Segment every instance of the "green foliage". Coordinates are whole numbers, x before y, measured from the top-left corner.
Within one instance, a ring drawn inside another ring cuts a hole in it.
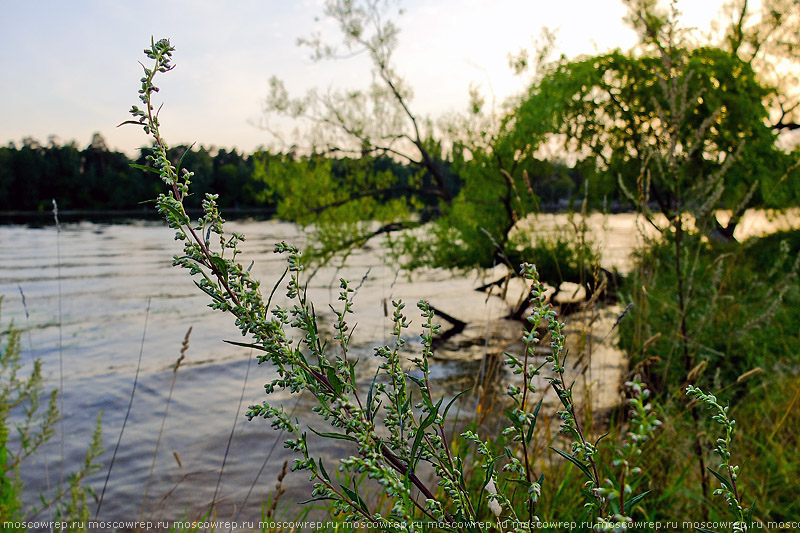
[[[513,272],[514,266],[525,262],[535,263],[543,279],[552,284],[568,281],[582,283],[586,281],[597,257],[590,247],[581,245],[581,237],[573,226],[545,234],[537,229],[534,214],[539,212],[540,195],[533,192],[539,191],[542,180],[552,178],[551,183],[563,178],[567,190],[575,189],[573,181],[582,177],[563,166],[537,160],[515,179],[507,172],[498,172],[476,158],[468,162],[455,162],[453,166],[465,180],[459,195],[443,214],[425,227],[426,231],[390,236],[389,245],[398,263],[409,269],[433,266],[457,270],[469,270],[477,268],[490,268],[498,264],[506,264]],[[528,169],[535,173],[533,178],[529,178]]]
[[[772,208],[793,205],[800,201],[796,156],[777,148],[775,130],[766,123],[776,90],[764,85],[750,63],[721,48],[678,40],[681,32],[674,17],[653,17],[644,17],[643,25],[651,24],[637,49],[557,61],[541,66],[540,73],[520,103],[502,119],[497,134],[478,145],[453,144],[451,170],[462,181],[459,192],[426,234],[414,233],[394,238],[393,246],[408,268],[429,265],[463,269],[496,265],[502,256],[538,260],[517,252],[521,244],[511,239],[518,222],[541,208],[540,201],[585,199],[593,208],[635,205],[652,218],[652,206],[670,221],[679,214],[692,213],[701,232],[731,238],[743,211],[751,207]],[[558,145],[576,160],[572,165],[542,159],[543,150]],[[713,213],[721,207],[734,212],[725,228],[720,227]]]
[[[784,206],[797,199],[796,193],[777,185],[794,160],[775,146],[775,135],[765,123],[768,114],[765,105],[772,92],[760,84],[750,65],[717,47],[670,49],[671,61],[665,61],[662,55],[615,52],[571,61],[563,59],[549,66],[541,80],[534,84],[525,100],[509,118],[498,145],[509,145],[523,154],[531,154],[553,135],[560,135],[566,149],[575,153],[589,152],[594,166],[602,175],[620,179],[629,191],[637,191],[637,183],[645,169],[651,169],[649,197],[658,203],[661,210],[675,210],[675,187],[655,169],[667,163],[656,154],[664,152],[667,137],[666,123],[681,124],[674,141],[691,159],[691,164],[681,168],[680,180],[683,188],[697,186],[720,169],[728,158],[735,157],[738,164],[728,169],[720,204],[734,210],[743,200],[749,206]],[[681,93],[671,95],[663,83],[668,78]],[[618,190],[614,199],[625,202],[631,200]],[[683,107],[676,107],[670,98],[681,98]],[[752,186],[756,192],[747,199]]]
[[[729,407],[720,405],[715,395],[705,393],[702,389],[689,385],[686,390],[686,394],[705,404],[712,411],[711,419],[723,427],[725,431],[725,436],[717,439],[714,451],[722,461],[719,466],[719,472],[709,469],[721,484],[720,488],[714,491],[714,495],[719,495],[723,496],[733,511],[736,521],[733,527],[734,532],[742,533],[752,526],[751,510],[744,507],[737,485],[737,480],[739,476],[739,466],[731,464],[731,447],[735,424],[735,420],[730,419],[728,415]]]
[[[800,501],[795,497],[800,491],[800,462],[796,453],[800,438],[796,429],[800,423],[800,378],[794,370],[782,369],[771,373],[761,386],[750,391],[746,399],[739,400],[731,410],[738,423],[737,428],[738,437],[734,441],[736,452],[747,474],[740,479],[745,491],[745,502],[758,502],[758,513],[762,520],[786,521],[800,514]]]
[[[421,200],[408,192],[413,190],[411,183],[419,178],[409,167],[398,164],[387,157],[376,158],[368,156],[357,159],[333,159],[315,156],[297,158],[291,155],[272,155],[260,152],[256,157],[254,179],[264,184],[264,197],[277,205],[276,215],[282,219],[296,222],[308,230],[312,239],[307,254],[318,263],[328,262],[335,253],[359,247],[376,234],[387,230],[387,225],[406,226],[415,225],[410,212],[423,206]]]
[[[40,452],[42,446],[53,436],[55,424],[60,420],[57,404],[57,391],[52,391],[46,404],[42,403],[42,389],[41,360],[35,360],[29,376],[21,376],[20,347],[21,332],[11,324],[2,336],[6,338],[4,346],[0,351],[0,522],[20,522],[37,515],[46,509],[54,507],[54,520],[85,523],[89,516],[86,500],[87,494],[94,494],[91,487],[83,485],[83,479],[100,468],[95,460],[102,452],[101,415],[99,415],[86,457],[82,465],[68,477],[66,484],[59,486],[53,495],[41,495],[41,507],[25,508],[21,497],[23,485],[20,475],[21,468]],[[10,430],[13,426],[16,434],[15,438],[11,439]]]
[[[675,295],[676,279],[674,247],[669,240],[640,251],[632,274],[626,279],[622,292],[627,300],[634,304],[630,319],[620,323],[620,344],[631,358],[631,365],[644,371],[648,381],[657,389],[673,395],[692,369],[696,368],[694,383],[707,388],[719,388],[722,384],[736,381],[740,375],[757,368],[766,370],[781,365],[797,363],[800,343],[796,325],[800,320],[800,291],[796,282],[800,255],[800,232],[794,231],[749,240],[742,244],[702,241],[698,235],[691,236],[683,257],[690,280],[686,296],[688,304],[686,308],[687,339],[693,365],[687,369],[681,362],[681,334],[672,325],[680,323],[680,310]]]
[[[491,451],[492,439],[486,441],[470,430],[451,440],[443,425],[456,399],[434,398],[430,382],[430,359],[438,326],[433,323],[433,311],[424,301],[417,304],[422,316],[421,353],[410,361],[414,368],[410,372],[402,366],[409,324],[403,302],[393,302],[393,338],[391,344],[374,349],[379,368],[365,397],[357,387],[356,361],[348,357],[352,331],[346,319],[352,311],[353,288],[343,279],[332,340],[319,329],[316,312],[302,282],[303,266],[298,248],[280,242],[274,252],[287,255],[287,268],[272,293],[287,275],[286,295],[291,307],[271,306],[271,297],[265,302],[258,282],[236,261],[243,235],[225,233],[214,195],[206,195],[203,217],[194,225],[184,211],[183,200],[188,194],[192,173],[171,164],[152,100],[154,74],[170,70],[173,49],[168,40],[153,42],[146,54],[153,62],[152,68],[144,67],[140,97],[145,109],[132,107],[133,123],[141,126],[154,140],[153,154],[148,157],[169,190],[158,197],[157,206],[184,246],[173,262],[200,278],[195,284],[211,298],[210,308],[231,313],[243,335],[250,337],[249,346],[259,351],[259,363],[270,363],[279,376],[264,386],[268,394],[280,389],[294,394],[305,390],[315,398],[317,423],[329,426],[329,431],[317,430],[267,402],[249,407],[248,418],[262,417],[290,436],[284,445],[298,454],[292,469],[306,471],[314,485],[311,501],[329,501],[331,513],[347,520],[367,521],[387,531],[419,531],[432,527],[447,531],[484,531],[494,526],[480,524],[481,519],[511,519],[514,531],[532,531],[540,521],[535,512],[544,481],[533,474],[533,436],[541,402],[534,408],[532,395],[537,392],[532,380],[546,364],[552,365],[547,380],[562,402],[562,431],[573,441],[569,451],[554,450],[588,477],[584,500],[588,517],[602,525],[610,521],[629,521],[630,505],[624,504],[631,491],[625,477],[637,473],[631,462],[640,452],[635,444],[622,443],[611,467],[599,465],[597,443],[590,443],[578,422],[571,386],[566,379],[564,327],[547,301],[535,267],[523,264],[520,274],[531,283],[531,315],[522,359],[508,354],[507,365],[522,381],[509,386],[508,393],[515,406],[506,412],[509,424],[503,435],[509,441],[500,457]],[[630,383],[632,415],[630,438],[636,443],[649,439],[658,423],[646,403],[649,393],[637,379]],[[343,441],[354,453],[341,459],[332,477],[322,460],[314,457],[307,430],[322,438]],[[540,326],[548,329],[552,352],[538,367],[533,361]],[[466,476],[463,456],[455,453],[469,443],[475,445],[480,472]],[[365,494],[379,486],[383,501],[376,507]],[[423,465],[435,474],[435,486],[419,477]],[[619,470],[621,475],[600,475]],[[640,494],[627,501],[641,500]]]
[[[0,353],[0,467],[2,474],[0,478],[0,519],[9,520],[17,520],[24,516],[21,498],[22,483],[19,476],[21,463],[36,452],[53,434],[57,416],[51,417],[49,413],[57,413],[56,400],[56,391],[52,392],[44,412],[40,410],[41,402],[40,397],[42,389],[41,362],[36,360],[28,377],[18,375],[22,367],[20,360],[20,341],[21,331],[15,328],[12,323],[4,334],[5,345]],[[20,417],[19,421],[14,421],[13,426],[18,434],[19,448],[12,447],[9,431],[12,426],[12,417],[15,413]]]
[[[560,279],[585,275],[592,254],[570,252],[569,239],[532,242],[517,223],[537,209],[536,184],[549,183],[565,193],[630,201],[651,221],[654,204],[668,220],[659,238],[640,252],[634,272],[628,279],[629,318],[620,322],[622,340],[636,368],[666,403],[664,431],[649,400],[652,394],[638,376],[626,383],[628,416],[611,429],[612,437],[596,439],[585,431],[566,373],[563,325],[545,301],[538,271],[524,265],[521,275],[530,281],[532,311],[522,356],[507,355],[506,363],[517,377],[508,386],[507,427],[499,437],[486,439],[473,429],[450,438],[442,427],[452,401],[433,397],[429,378],[434,322],[429,305],[418,304],[424,320],[421,352],[410,371],[401,365],[409,323],[402,302],[394,302],[392,343],[375,349],[380,366],[365,397],[357,388],[356,362],[348,358],[353,289],[343,279],[332,339],[320,330],[314,306],[306,297],[299,250],[281,242],[275,250],[288,255],[288,308],[274,307],[237,259],[243,235],[226,235],[215,195],[206,195],[200,222],[192,224],[184,207],[193,175],[171,161],[151,99],[155,73],[169,71],[172,48],[167,41],[154,42],[148,54],[156,66],[146,69],[140,94],[146,109],[132,108],[136,122],[154,137],[154,149],[148,160],[169,188],[157,205],[185,247],[174,263],[188,269],[216,309],[232,313],[248,342],[279,374],[265,390],[309,391],[316,399],[319,430],[268,403],[250,407],[249,418],[262,417],[291,436],[285,445],[298,453],[293,469],[306,471],[315,485],[312,499],[328,502],[337,519],[370,521],[394,531],[393,520],[421,530],[423,520],[443,522],[506,518],[534,525],[543,517],[581,516],[600,527],[624,527],[636,513],[651,519],[682,519],[699,507],[705,518],[722,518],[725,512],[708,493],[706,421],[679,403],[687,383],[718,391],[725,382],[755,392],[755,380],[739,386],[747,377],[797,365],[796,312],[800,241],[793,233],[739,244],[716,240],[717,233],[730,238],[742,211],[749,206],[782,206],[797,199],[789,184],[797,166],[775,147],[775,136],[764,123],[771,90],[760,85],[750,64],[720,49],[675,45],[672,20],[643,17],[640,21],[648,35],[639,53],[616,53],[551,64],[516,111],[507,118],[498,137],[481,149],[456,146],[450,169],[463,179],[458,196],[443,202],[440,188],[429,204],[421,200],[426,174],[406,175],[408,192],[395,174],[374,172],[383,158],[352,160],[260,156],[255,169],[263,198],[277,202],[282,215],[315,229],[319,255],[325,259],[343,243],[347,248],[394,227],[407,227],[416,209],[440,216],[426,236],[418,232],[391,239],[397,258],[412,267],[435,264],[462,269],[532,258]],[[541,404],[534,401],[534,377],[551,364],[546,379],[559,398],[562,430],[569,444],[545,450],[536,436]],[[732,422],[714,397],[694,388],[689,391],[712,407],[726,434],[717,444],[724,470],[712,472],[742,522],[745,512],[728,453],[735,442]],[[572,168],[537,159],[537,149],[559,134],[573,150],[588,154]],[[306,432],[339,441],[351,451],[335,471],[316,458]],[[789,476],[797,466],[773,451],[757,459]],[[533,363],[542,328],[547,328],[552,351],[543,364]],[[769,516],[788,516],[792,503],[771,487],[757,492],[776,496],[782,505],[771,506]],[[796,399],[767,414],[781,426],[789,416]],[[727,228],[718,228],[714,212],[720,206],[734,211]],[[752,447],[760,445],[755,429],[739,433]],[[343,28],[352,41],[364,44],[359,27]],[[544,454],[561,462],[534,473]],[[431,470],[435,485],[422,480],[418,469]],[[363,17],[358,10],[339,13],[342,20]],[[427,153],[442,153],[436,143],[425,143]],[[379,488],[379,502],[365,495]],[[791,439],[776,430],[769,438]],[[755,415],[743,418],[758,428]]]

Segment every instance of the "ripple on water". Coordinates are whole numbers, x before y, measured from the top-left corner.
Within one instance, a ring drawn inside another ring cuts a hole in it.
[[[252,363],[238,420],[236,414],[250,355],[249,350],[223,343],[222,339],[243,340],[229,318],[206,307],[207,301],[184,272],[171,266],[171,256],[180,250],[171,230],[155,221],[130,224],[64,224],[58,237],[54,228],[0,226],[0,247],[14,252],[0,255],[0,294],[4,296],[3,322],[31,328],[23,337],[23,362],[29,366],[33,356],[42,359],[48,387],[58,386],[60,359],[63,355],[64,448],[67,465],[81,462],[98,412],[104,411],[105,454],[99,460],[107,466],[127,408],[140,348],[142,357],[138,388],[103,506],[103,518],[138,516],[173,374],[172,369],[187,329],[193,327],[189,349],[178,376],[155,466],[147,506],[154,517],[177,518],[187,509],[198,512],[207,508],[214,493],[229,434],[235,422],[234,436],[218,495],[232,506],[241,504],[277,438],[264,421],[247,423],[242,416],[245,406],[263,401],[263,383],[274,377],[268,368]],[[339,276],[362,284],[355,296],[356,312],[349,321],[356,328],[350,357],[360,357],[360,381],[367,388],[376,367],[369,357],[374,346],[391,342],[391,301],[401,298],[408,303],[405,311],[412,324],[406,337],[410,349],[418,348],[421,319],[415,303],[427,298],[435,307],[468,323],[466,329],[438,351],[433,373],[436,387],[450,397],[488,371],[484,355],[519,348],[512,343],[521,336],[520,324],[502,319],[524,290],[513,286],[504,301],[473,289],[504,274],[490,270],[484,279],[475,276],[459,277],[434,269],[415,274],[412,282],[384,264],[380,247],[356,252],[345,268],[322,268],[312,280],[308,291],[326,327],[334,321],[327,303],[337,306]],[[619,374],[624,363],[608,335],[619,309],[602,309],[589,337],[595,340],[591,359],[578,363],[578,387],[591,387],[595,410],[618,401]],[[228,229],[247,234],[243,264],[254,261],[253,274],[264,281],[262,289],[268,292],[285,267],[282,259],[271,252],[274,241],[302,242],[305,237],[293,225],[277,222],[239,221]],[[606,264],[624,270],[639,233],[634,215],[590,216],[589,220]],[[24,467],[27,501],[36,502],[39,491],[52,489],[60,474],[60,427],[54,439]],[[288,454],[278,443],[248,502],[247,513],[260,517],[260,506]],[[286,501],[297,501],[307,494],[306,476],[289,474],[283,484],[289,491]],[[543,215],[536,223],[544,231],[567,226],[564,215]],[[298,413],[308,413],[312,405],[309,396],[282,398]],[[327,445],[323,455],[332,461],[344,451]],[[98,491],[105,477],[105,469],[88,480]],[[25,292],[28,317],[22,305],[19,287]],[[573,331],[582,325],[577,317],[570,320]],[[148,329],[142,346],[142,335],[146,316]],[[182,458],[180,467],[172,452]],[[282,303],[281,292],[274,303]],[[509,378],[501,374],[498,383]]]

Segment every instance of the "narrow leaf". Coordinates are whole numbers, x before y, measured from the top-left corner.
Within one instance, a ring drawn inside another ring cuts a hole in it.
[[[421,389],[425,387],[425,384],[423,380],[419,378],[409,374],[407,376],[409,380],[413,382]]]
[[[228,273],[226,261],[221,257],[214,255],[210,257],[215,269],[218,276],[222,276],[226,283],[228,282]]]
[[[351,490],[341,484],[340,486],[342,489],[348,496],[351,500],[351,505],[359,508],[368,515],[370,514],[363,499],[358,495],[357,490],[355,491]]]
[[[328,496],[320,496],[318,497],[317,497],[306,500],[299,502],[299,505],[301,505],[313,502],[320,501],[332,500],[335,499]]]
[[[366,406],[367,414],[369,420],[372,421],[373,415],[372,407],[374,390],[379,370],[377,370],[372,380],[369,390],[368,390]]]
[[[573,456],[555,448],[551,447],[549,448],[571,462],[579,468],[589,479],[589,480],[594,481],[594,479],[591,473],[585,464]]]
[[[318,461],[320,471],[326,481],[330,482],[331,481],[329,476],[322,462],[321,457]]]
[[[710,472],[725,486],[728,490],[733,491],[733,488],[730,482],[726,479],[720,474],[709,467],[707,467]]]
[[[267,352],[263,345],[261,345],[250,343],[236,342],[238,341],[223,340],[223,342],[233,345],[254,349],[261,351]]]
[[[155,174],[161,174],[158,170],[153,167],[146,166],[133,163],[128,164],[130,167],[149,172],[151,172]]]
[[[200,282],[194,281],[195,285],[201,290],[208,295],[213,299],[219,302],[224,302],[225,300],[211,289],[201,286]]]
[[[533,413],[533,421],[530,426],[528,432],[526,436],[526,444],[531,442],[535,426],[538,419],[538,414],[542,405],[543,397],[538,403]]]
[[[463,395],[470,391],[471,387],[460,392],[450,400],[444,410],[442,417],[443,420],[446,420],[447,414],[452,405]]]
[[[312,432],[319,436],[327,438],[331,438],[341,440],[345,440],[353,442],[357,442],[357,439],[353,436],[344,434],[325,432],[319,432],[310,427],[309,428]]]
[[[356,383],[356,376],[355,369],[357,362],[358,364],[358,359],[349,363],[350,372],[351,384],[354,390],[357,388]]]
[[[189,220],[185,213],[182,212],[169,203],[167,202],[162,202],[161,204],[172,216],[174,218],[179,221],[183,224],[188,224]]]
[[[651,492],[649,490],[642,493],[631,498],[625,503],[624,510],[626,515],[629,515],[633,507]]]
[[[339,396],[341,395],[343,390],[342,383],[338,376],[336,374],[335,369],[331,366],[326,366],[325,369],[328,380],[333,388],[336,395]]]
[[[186,156],[192,149],[196,143],[192,143],[184,152],[181,157],[178,163],[176,168],[176,172],[179,172],[182,166],[183,161]]]
[[[423,422],[421,422],[417,431],[411,452],[411,463],[407,476],[415,469],[423,453],[416,454],[419,447],[425,434],[425,429],[431,426],[434,422],[438,411],[438,407],[441,403],[441,399],[438,405],[437,403],[437,409],[429,414]]]

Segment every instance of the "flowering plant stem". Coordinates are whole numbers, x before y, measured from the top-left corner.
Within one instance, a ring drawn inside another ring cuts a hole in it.
[[[555,377],[547,378],[562,403],[562,430],[574,438],[571,453],[555,450],[575,465],[589,478],[590,510],[605,520],[609,506],[620,516],[628,510],[626,476],[632,472],[625,463],[620,486],[606,479],[607,489],[618,496],[613,499],[600,488],[597,447],[588,442],[577,420],[571,390],[565,379],[565,340],[561,325],[546,298],[535,267],[524,263],[520,274],[532,283],[530,330],[524,337],[525,351],[522,361],[509,353],[506,364],[514,374],[521,374],[523,386],[509,385],[508,394],[516,406],[505,413],[512,424],[502,432],[520,445],[522,461],[506,446],[507,461],[498,468],[501,459],[490,450],[490,444],[468,429],[459,436],[475,444],[483,477],[480,494],[488,493],[486,505],[474,498],[465,475],[464,458],[455,452],[443,426],[449,410],[464,391],[444,405],[444,398],[434,399],[431,390],[429,359],[433,356],[433,339],[440,326],[433,324],[434,310],[424,300],[417,304],[423,318],[421,356],[411,359],[412,369],[404,369],[405,330],[410,326],[401,301],[393,302],[393,337],[391,345],[374,348],[379,365],[365,398],[357,391],[356,360],[348,356],[352,333],[347,318],[353,311],[353,287],[341,279],[338,310],[331,306],[336,318],[333,326],[338,349],[329,347],[318,327],[317,315],[302,278],[303,266],[298,248],[281,242],[273,250],[287,256],[287,266],[265,302],[259,284],[237,260],[244,235],[226,232],[213,194],[207,194],[202,203],[203,215],[193,224],[183,208],[193,174],[170,161],[152,98],[158,89],[153,83],[156,74],[171,71],[173,48],[168,40],[158,40],[144,52],[154,65],[144,68],[139,98],[144,107],[132,106],[130,123],[140,126],[153,140],[152,152],[142,169],[158,174],[168,189],[157,197],[156,206],[183,245],[182,253],[174,257],[173,264],[188,269],[198,287],[211,298],[210,308],[233,314],[238,329],[252,341],[232,343],[257,350],[259,363],[271,363],[277,376],[265,385],[267,395],[281,389],[290,394],[307,391],[317,400],[312,412],[334,430],[325,432],[303,425],[284,410],[266,402],[248,407],[247,418],[262,417],[291,436],[284,445],[298,455],[291,469],[307,471],[314,486],[310,501],[330,501],[331,511],[345,520],[365,520],[383,531],[421,531],[433,525],[442,531],[493,531],[491,523],[478,521],[486,512],[515,521],[514,531],[534,531],[541,522],[535,513],[543,479],[533,471],[534,430],[542,401],[531,410],[531,396],[536,390],[532,379],[550,362]],[[321,458],[314,458],[309,448],[306,429],[323,438],[343,441],[356,452],[341,459],[335,479],[328,473]],[[552,354],[536,367],[537,327],[546,322],[551,337]],[[391,508],[372,508],[362,496],[362,483],[379,484]],[[286,292],[290,307],[272,306],[272,297],[287,277]],[[436,486],[425,482],[417,474],[423,462],[434,472]],[[505,494],[515,495],[520,484],[526,488],[524,502],[512,502]],[[527,522],[520,522],[518,510],[527,510]],[[628,448],[624,460],[636,455]],[[291,336],[300,331],[299,342]]]

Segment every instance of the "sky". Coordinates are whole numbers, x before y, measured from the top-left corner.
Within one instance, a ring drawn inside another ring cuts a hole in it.
[[[144,49],[152,38],[168,37],[175,47],[175,69],[158,82],[165,105],[161,115],[162,132],[169,144],[193,143],[251,152],[258,146],[276,146],[274,137],[262,128],[262,108],[271,76],[282,78],[291,95],[300,96],[311,88],[364,88],[370,81],[370,66],[365,56],[323,63],[312,62],[309,50],[296,45],[297,39],[316,31],[336,43],[336,25],[323,14],[323,0],[239,0],[232,2],[205,0],[170,0],[39,2],[28,0],[3,0],[0,4],[0,37],[2,76],[0,87],[0,145],[30,136],[45,144],[52,134],[61,142],[75,140],[80,148],[90,144],[93,132],[101,132],[110,148],[132,153],[148,142],[141,129],[131,126],[116,128],[136,101]],[[633,46],[637,35],[621,21],[626,11],[620,0],[405,0],[397,22],[401,31],[395,57],[396,68],[414,89],[412,108],[417,115],[434,117],[467,110],[470,83],[497,105],[525,88],[524,79],[513,75],[508,66],[508,54],[532,47],[543,26],[557,30],[556,51],[571,57]],[[684,25],[705,29],[717,13],[722,0],[680,0]]]

